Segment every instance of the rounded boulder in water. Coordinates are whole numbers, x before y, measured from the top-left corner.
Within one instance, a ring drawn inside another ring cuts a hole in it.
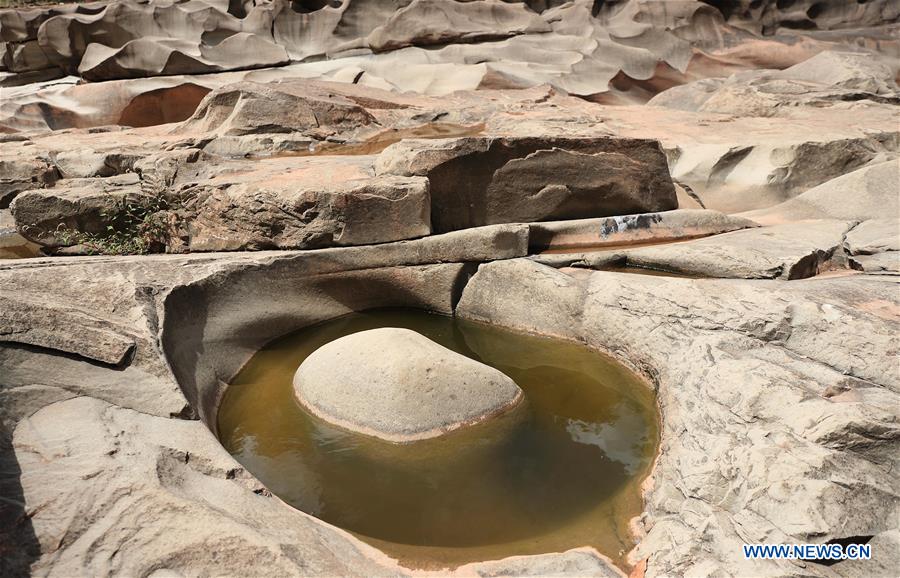
[[[515,408],[523,399],[522,391],[513,380],[498,370],[452,351],[411,330],[396,328],[378,328],[349,335],[328,343],[311,354],[296,371],[293,382],[295,397],[305,408],[320,418],[345,429],[393,442],[401,443],[437,437],[466,426],[477,424]]]

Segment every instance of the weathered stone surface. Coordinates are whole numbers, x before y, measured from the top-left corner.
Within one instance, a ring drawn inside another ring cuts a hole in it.
[[[878,59],[871,54],[825,51],[803,62],[780,71],[762,70],[742,72],[725,79],[704,79],[664,91],[650,100],[647,105],[694,111],[746,116],[788,116],[799,107],[829,107],[842,102],[867,100],[878,103],[893,104],[900,103],[900,97],[891,66],[885,61]]]
[[[430,234],[430,203],[428,181],[423,178],[383,177],[325,185],[312,182],[302,183],[282,177],[266,182],[228,186],[215,185],[198,189],[190,202],[189,209],[195,216],[190,223],[189,249],[199,251],[281,248],[313,248],[369,244],[419,237]]]
[[[480,577],[489,578],[508,576],[524,577],[528,576],[581,577],[589,576],[597,578],[625,578],[625,574],[611,563],[608,559],[589,548],[571,550],[564,553],[532,556],[518,556],[490,562],[468,564],[457,569],[456,574],[463,576],[471,572]]]
[[[411,330],[395,328],[380,328],[352,334],[323,345],[302,362],[292,381],[296,399],[313,414],[340,427],[396,443],[402,443],[441,436],[464,427],[478,424],[509,410],[522,401],[523,393],[516,383],[500,371],[450,350]]]
[[[17,194],[25,190],[51,186],[60,178],[60,174],[50,162],[40,159],[32,158],[21,158],[27,156],[23,154],[15,157],[5,158],[0,158],[0,210],[8,207]]]
[[[366,41],[374,51],[379,52],[410,46],[442,45],[453,42],[466,43],[477,41],[496,40],[520,34],[551,32],[551,27],[536,14],[521,4],[504,3],[493,0],[475,3],[445,2],[438,0],[415,0],[393,14],[389,20],[369,34]]]
[[[813,276],[829,268],[843,266],[845,257],[841,249],[844,235],[854,224],[845,221],[825,220],[743,230],[681,243],[623,250],[627,264],[631,265],[710,277],[802,279]]]
[[[764,223],[774,223],[792,220],[828,218],[861,220],[876,219],[886,216],[900,213],[900,199],[897,194],[900,181],[900,160],[892,160],[867,166],[837,177],[813,188],[781,204],[756,211],[749,212],[742,215]]]
[[[77,231],[94,234],[105,233],[108,227],[116,224],[107,215],[116,213],[116,208],[129,203],[138,203],[143,198],[147,198],[136,175],[129,174],[107,179],[67,179],[57,187],[27,191],[18,195],[10,206],[18,231],[26,238],[47,247],[56,247],[74,244],[67,236]]]
[[[487,224],[569,219],[674,209],[677,205],[674,188],[669,177],[662,152],[656,142],[624,139],[517,138],[467,137],[462,139],[405,140],[388,148],[380,154],[375,166],[376,173],[408,176],[419,175],[429,178],[432,198],[432,223],[436,231],[447,231]]]
[[[852,266],[868,272],[878,272],[882,271],[900,273],[900,220],[887,218],[885,219],[872,219],[861,223],[852,229],[845,235],[844,248],[847,252]]]
[[[124,409],[87,396],[44,406],[13,429],[12,446],[16,454],[21,497],[33,512],[26,523],[40,554],[31,567],[33,571],[66,574],[187,575],[198,571],[212,574],[245,573],[249,575],[275,571],[284,575],[340,575],[359,572],[375,576],[393,575],[397,572],[374,560],[377,556],[370,548],[273,498],[256,494],[264,488],[230,457],[200,422],[162,418]],[[28,570],[27,556],[24,564],[9,560],[12,569]]]
[[[423,236],[431,233],[428,181],[420,177],[371,177],[370,162],[344,157],[329,159],[274,159],[267,161],[220,163],[198,161],[197,151],[186,150],[128,162],[137,173],[124,173],[110,178],[66,179],[53,188],[28,191],[20,195],[11,207],[18,231],[27,238],[50,248],[75,244],[74,232],[105,234],[110,226],[118,231],[131,225],[123,221],[122,206],[152,206],[154,197],[162,195],[178,216],[173,219],[172,247],[200,251],[312,248],[380,243]],[[110,156],[101,152],[94,157],[108,168]],[[84,159],[84,153],[71,156],[76,161]]]
[[[238,136],[255,133],[275,133],[312,131],[321,138],[328,136],[328,129],[345,128],[354,128],[374,122],[373,116],[356,103],[337,94],[327,92],[319,86],[306,83],[280,83],[275,86],[250,82],[241,82],[213,90],[200,104],[193,116],[180,126],[179,131]]]
[[[15,72],[21,72],[36,71],[51,68],[55,68],[54,64],[48,59],[36,40],[31,40],[19,43],[10,43],[6,45],[3,55],[3,64],[8,71]]]
[[[678,244],[488,263],[470,280],[477,262],[525,256],[529,225],[498,225],[385,244],[309,251],[21,260],[0,262],[1,315],[12,330],[0,344],[0,526],[1,575],[167,574],[400,575],[408,572],[342,532],[282,506],[220,449],[203,425],[174,418],[198,416],[213,430],[224,385],[259,346],[296,328],[368,307],[413,306],[469,316],[575,340],[615,353],[654,380],[663,415],[660,457],[647,489],[635,575],[892,576],[897,565],[898,401],[897,199],[896,60],[896,2],[835,0],[676,2],[368,2],[357,0],[247,3],[201,0],[174,3],[127,0],[0,11],[2,68],[0,111],[0,208],[23,190],[66,196],[68,189],[144,187],[176,196],[196,208],[245,248],[276,246],[280,232],[263,226],[303,221],[275,214],[297,190],[335,190],[373,177],[373,158],[321,158],[321,154],[373,154],[403,137],[659,139],[684,202],[728,212],[764,209],[750,217],[768,226]],[[578,189],[603,185],[613,171],[632,178],[619,150],[553,152],[542,146],[494,165],[487,176],[464,170],[446,180],[462,190],[500,170],[494,192],[535,197],[541,203],[494,203],[492,211],[553,212],[558,192],[525,178],[552,168]],[[870,535],[876,560],[824,566],[813,562],[744,560],[740,544],[864,540]],[[615,574],[595,553],[581,551],[468,565],[462,575]],[[733,279],[677,279],[585,270],[603,264],[673,267]],[[422,166],[491,157],[480,145],[423,154]],[[225,86],[190,124],[154,127],[189,118],[208,91]],[[220,214],[231,188],[241,192],[232,217]],[[256,189],[268,190],[259,220],[252,219]],[[656,101],[676,108],[633,106],[685,82]],[[178,71],[204,75],[105,80]],[[316,157],[252,159],[286,153]],[[0,246],[12,237],[0,222]],[[232,223],[253,222],[250,233]]]
[[[680,209],[666,212],[629,215],[599,219],[587,219],[530,224],[530,249],[537,251],[548,249],[566,248],[593,247],[634,243],[687,239],[712,235],[759,226],[748,219],[730,216],[711,210]]]
[[[105,328],[89,315],[80,315],[75,312],[55,309],[43,304],[36,304],[21,300],[12,301],[6,298],[0,298],[0,340],[43,347],[77,355],[111,365],[120,365],[135,346],[133,340],[125,336],[112,332]],[[60,331],[61,327],[67,328]]]
[[[798,282],[689,280],[603,272],[577,278],[527,261],[515,260],[482,265],[465,289],[456,314],[514,328],[554,333],[564,326],[568,337],[613,352],[654,378],[664,418],[660,457],[646,486],[647,508],[638,525],[646,533],[630,559],[646,561],[644,576],[707,574],[716,570],[731,575],[845,575],[840,564],[830,567],[786,561],[744,559],[739,546],[745,542],[802,543],[880,534],[896,529],[899,504],[897,479],[891,473],[900,437],[895,410],[900,390],[894,359],[899,346],[896,284],[858,277],[826,278]],[[550,302],[531,297],[566,286],[562,299]],[[894,552],[873,553],[875,571],[894,558]]]

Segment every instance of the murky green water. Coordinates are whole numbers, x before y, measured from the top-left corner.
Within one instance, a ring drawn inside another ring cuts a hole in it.
[[[641,509],[639,486],[655,456],[658,432],[654,397],[645,383],[611,359],[579,345],[537,337],[424,312],[393,309],[354,314],[296,332],[274,342],[256,354],[228,388],[218,416],[220,436],[226,448],[277,495],[295,507],[352,532],[409,565],[428,569],[515,555],[554,552],[589,544],[619,562],[632,544],[626,525]],[[350,333],[383,326],[410,328],[451,349],[499,369],[515,380],[525,392],[526,406],[494,421],[437,438],[400,446],[341,430],[306,413],[293,398],[292,377],[299,364],[319,346]]]

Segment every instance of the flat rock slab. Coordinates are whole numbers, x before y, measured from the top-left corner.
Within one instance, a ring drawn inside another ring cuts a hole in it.
[[[824,220],[795,223],[738,231],[686,242],[635,249],[625,251],[627,265],[709,277],[736,278],[766,278],[799,279],[814,276],[824,269],[840,247],[845,234],[853,224],[845,221]]]
[[[668,172],[665,156],[657,141],[645,139],[544,137],[464,137],[447,139],[407,139],[388,147],[378,157],[375,168],[377,174],[428,177],[431,186],[432,208],[432,224],[436,231],[442,232],[489,224],[574,219],[669,210],[677,207],[676,193]]]
[[[54,187],[29,190],[18,195],[10,207],[18,232],[26,238],[49,248],[76,244],[75,232],[104,235],[110,227],[124,231],[129,221],[122,218],[123,207],[152,207],[162,198],[168,214],[158,218],[172,224],[169,243],[193,251],[225,251],[271,249],[307,249],[380,243],[420,237],[431,234],[429,182],[423,177],[372,176],[371,157],[293,157],[256,160],[214,160],[193,150],[159,154],[135,163],[140,174],[130,172],[109,177],[63,179]]]
[[[498,370],[456,353],[411,330],[395,328],[379,328],[342,337],[319,348],[301,364],[294,377],[295,398],[313,414],[331,423],[352,431],[399,443],[437,437],[466,426],[482,422],[514,407],[523,399],[523,393],[513,380]]]
[[[597,247],[622,244],[695,238],[759,226],[754,221],[740,217],[733,217],[713,210],[680,209],[671,211],[620,216],[604,218],[561,221],[530,224],[529,246],[533,250],[564,248]]]

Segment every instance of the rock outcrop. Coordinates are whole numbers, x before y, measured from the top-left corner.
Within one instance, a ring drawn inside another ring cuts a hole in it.
[[[394,328],[380,328],[357,333],[334,340],[319,348],[301,363],[293,379],[295,398],[311,413],[345,429],[397,443],[402,443],[437,437],[465,427],[481,423],[508,411],[522,401],[523,393],[514,381],[498,370],[452,351],[411,330]]]
[[[877,103],[900,104],[900,96],[892,68],[887,62],[868,54],[825,51],[809,59],[784,70],[776,71],[758,70],[739,73],[724,79],[711,78],[700,80],[664,91],[650,100],[647,105],[699,112],[706,112],[744,116],[785,116],[798,107],[828,107],[838,103],[868,100]]]
[[[896,285],[887,279],[843,277],[796,282],[692,280],[602,272],[573,276],[524,260],[510,260],[483,265],[467,285],[456,311],[459,316],[526,330],[554,334],[614,352],[654,378],[664,419],[660,455],[646,488],[647,508],[638,524],[644,535],[630,559],[645,560],[645,577],[702,574],[720,570],[727,575],[853,575],[843,561],[831,566],[794,560],[748,560],[741,554],[741,543],[823,543],[832,540],[864,541],[873,535],[890,544],[900,502],[894,467],[899,435],[895,411],[900,387],[895,367],[898,322]],[[873,554],[875,572],[895,554]]]
[[[900,181],[900,159],[885,162],[875,163],[842,175],[811,188],[799,195],[783,203],[756,211],[745,213],[747,217],[766,223],[776,223],[791,220],[830,218],[860,220],[875,219],[900,212],[900,200],[896,194],[897,185]]]
[[[108,0],[0,11],[0,556],[0,575],[169,575],[402,576],[421,575],[346,532],[286,506],[217,443],[217,411],[229,382],[260,347],[294,330],[372,308],[410,307],[565,339],[610,353],[644,375],[655,387],[662,415],[659,456],[644,485],[643,513],[632,524],[639,542],[620,569],[592,548],[480,562],[441,572],[463,576],[742,576],[887,577],[896,574],[900,511],[900,379],[897,375],[900,259],[897,3],[889,0],[685,0],[680,2],[564,0],[231,1]],[[747,560],[740,549],[746,543],[869,543],[873,561]],[[449,396],[415,407],[441,429],[467,420]],[[183,254],[110,256],[147,250]]]
[[[379,155],[375,168],[377,175],[427,176],[431,185],[432,223],[436,231],[447,231],[488,224],[558,220],[666,210],[678,207],[674,188],[669,178],[664,156],[656,143],[649,141],[613,139],[529,138],[491,138],[469,137],[460,139],[405,140],[388,148]]]
[[[316,131],[322,140],[329,135],[328,129],[355,128],[376,121],[363,107],[343,96],[325,91],[319,86],[307,83],[280,83],[274,86],[250,82],[243,82],[216,89],[206,96],[190,119],[181,125],[180,130],[187,132],[193,131],[220,136],[238,136],[257,133],[280,133]]]

